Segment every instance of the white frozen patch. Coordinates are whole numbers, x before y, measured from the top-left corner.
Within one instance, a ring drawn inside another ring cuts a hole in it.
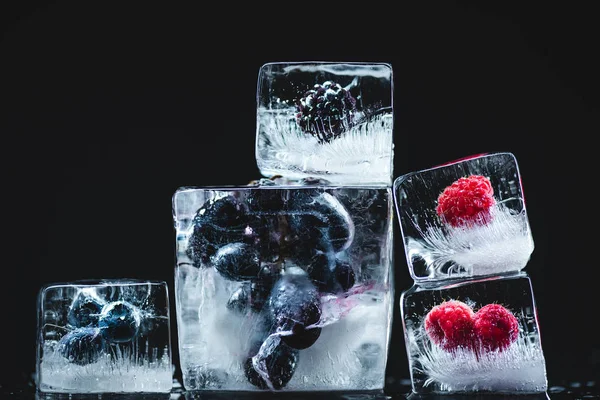
[[[282,70],[286,73],[297,71],[319,73],[324,72],[340,76],[368,76],[378,78],[387,79],[391,79],[391,70],[389,65],[370,65],[366,69],[364,65],[342,64],[316,64],[307,63],[301,64],[287,66]]]
[[[259,109],[260,132],[257,136],[257,160],[259,168],[264,176],[283,175],[293,179],[299,179],[308,176],[327,178],[334,175],[337,183],[389,183],[392,175],[393,149],[392,114],[376,115],[367,122],[357,125],[329,143],[319,143],[315,137],[302,131],[294,120],[290,120],[289,115],[294,115],[293,111],[278,113]]]
[[[251,385],[243,378],[242,361],[247,354],[249,343],[249,333],[254,330],[254,319],[245,318],[229,311],[226,307],[230,295],[240,283],[226,280],[218,274],[214,268],[196,268],[185,264],[177,267],[176,283],[176,298],[179,342],[181,365],[184,372],[194,371],[197,387],[186,385],[192,389],[203,388],[211,378],[217,386],[229,384],[235,389],[251,389]],[[216,376],[227,380],[232,376],[240,377],[237,382],[214,381]]]
[[[293,391],[308,390],[375,390],[384,388],[388,341],[388,336],[381,333],[389,331],[391,322],[389,310],[393,299],[391,295],[382,293],[378,296],[361,291],[347,299],[339,298],[339,302],[344,303],[339,310],[331,304],[333,310],[326,306],[323,312],[336,315],[323,326],[321,334],[315,344],[300,352],[298,365],[293,377],[286,388]],[[374,345],[380,349],[380,353],[374,357],[373,364],[365,367],[361,362],[360,351],[361,345]],[[324,302],[337,303],[334,299],[330,298]],[[343,311],[340,315],[337,311]]]
[[[378,390],[384,387],[393,295],[388,288],[370,285],[365,286],[357,285],[344,296],[324,296],[323,304],[324,327],[316,343],[309,348],[300,351],[297,369],[285,389],[291,391],[316,390]],[[250,338],[257,329],[254,313],[240,316],[225,309],[230,294],[239,283],[225,280],[212,268],[199,269],[186,265],[179,265],[175,280],[180,356],[185,385],[189,389],[213,389],[254,391],[259,389],[249,383],[242,368],[249,351]],[[361,345],[373,345],[380,349],[380,355],[373,355],[370,367],[363,366],[359,354]],[[259,365],[259,359],[254,359],[254,366],[258,373],[264,376],[266,367]],[[286,273],[297,273],[298,268],[286,268]]]
[[[57,352],[53,351],[52,343],[48,343],[44,350],[45,355],[39,367],[40,374],[39,383],[40,390],[45,392],[70,393],[150,393],[155,392],[168,393],[172,390],[173,372],[168,350],[165,349],[164,358],[151,362],[141,359],[132,354],[119,354],[116,360],[108,354],[103,355],[97,362],[82,366],[71,363]]]
[[[525,267],[534,249],[534,244],[529,230],[525,212],[516,213],[499,203],[492,211],[492,221],[484,225],[480,225],[468,228],[446,228],[446,232],[440,227],[430,227],[424,234],[422,240],[410,238],[407,244],[408,255],[410,259],[420,258],[424,260],[428,267],[429,278],[435,279],[454,275],[459,276],[473,276],[494,274],[520,270]]]
[[[426,351],[416,358],[420,366],[419,370],[429,377],[423,386],[427,387],[434,384],[438,384],[442,392],[481,391],[535,393],[544,392],[547,388],[547,382],[545,370],[545,362],[542,350],[538,343],[534,343],[522,336],[505,351],[485,353],[477,357],[473,351],[463,350],[458,350],[454,353],[447,352],[436,346],[426,346]]]

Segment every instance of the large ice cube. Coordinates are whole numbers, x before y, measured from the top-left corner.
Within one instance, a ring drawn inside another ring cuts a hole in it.
[[[170,322],[167,284],[162,281],[121,280],[83,281],[48,284],[40,290],[38,298],[38,340],[36,382],[39,393],[89,394],[96,393],[168,393],[172,390],[173,374],[170,344]]]
[[[450,280],[417,284],[401,294],[401,309],[413,391],[417,393],[432,393],[485,392],[522,394],[546,392],[547,388],[545,361],[542,349],[535,302],[530,279],[523,271],[507,275],[468,280]]]
[[[382,184],[391,186],[393,161],[393,77],[391,65],[383,63],[359,63],[309,62],[291,63],[277,62],[263,65],[259,70],[257,96],[257,117],[256,160],[262,175],[268,177],[279,175],[293,179],[300,179],[308,176],[325,178],[335,184]]]
[[[504,152],[477,155],[432,168],[399,176],[394,182],[395,203],[404,243],[405,251],[411,276],[417,281],[489,275],[521,270],[526,266],[534,247],[529,225],[517,162],[513,154]]]
[[[189,391],[206,390],[257,391],[262,390],[307,391],[343,390],[383,390],[393,304],[392,252],[393,206],[391,187],[355,187],[303,186],[290,182],[286,185],[225,187],[191,187],[178,189],[173,197],[173,212],[177,242],[177,262],[175,272],[175,296],[180,356],[184,388]]]

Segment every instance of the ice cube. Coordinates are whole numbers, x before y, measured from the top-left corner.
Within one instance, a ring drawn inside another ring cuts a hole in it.
[[[288,182],[263,185],[260,181],[248,186],[180,188],[173,196],[173,214],[178,251],[175,275],[175,300],[183,385],[188,390],[268,391],[383,390],[393,303],[392,255],[393,243],[393,204],[391,187],[373,186],[340,187],[324,185],[318,180],[310,180],[310,185]]]
[[[43,285],[38,297],[38,338],[36,382],[39,393],[91,394],[100,393],[168,393],[172,390],[173,372],[171,359],[169,306],[167,284],[162,281],[148,281],[127,279],[79,281]]]
[[[257,131],[255,155],[261,175],[268,177],[279,175],[293,179],[309,177],[324,178],[336,184],[381,184],[391,186],[393,167],[393,75],[391,65],[383,63],[302,62],[297,63],[274,62],[263,65],[259,70],[257,96]]]
[[[465,158],[432,168],[399,176],[394,182],[395,202],[409,268],[412,277],[417,281],[426,281],[488,275],[522,270],[526,265],[534,249],[517,162],[513,154],[504,152],[483,154]]]
[[[530,279],[524,271],[506,275],[459,281],[440,282],[435,285],[422,285],[415,283],[413,287],[401,294],[401,307],[413,392],[424,394],[434,393],[438,394],[479,392],[524,394],[545,392],[547,388],[545,361],[541,343],[536,307]]]

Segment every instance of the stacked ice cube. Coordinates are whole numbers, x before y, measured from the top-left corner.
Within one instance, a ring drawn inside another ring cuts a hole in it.
[[[173,212],[177,244],[175,291],[179,348],[184,388],[189,392],[207,390],[242,391],[268,391],[383,390],[393,306],[392,252],[393,248],[392,139],[392,70],[388,64],[316,62],[264,64],[258,74],[256,159],[262,177],[244,186],[182,187],[173,195]]]
[[[415,285],[401,294],[401,310],[413,392],[423,393],[500,392],[522,394],[546,392],[547,386],[546,372],[534,297],[529,276],[524,270],[534,249],[517,162],[513,154],[500,152],[472,156],[429,169],[402,175],[394,181],[395,203],[409,269]]]

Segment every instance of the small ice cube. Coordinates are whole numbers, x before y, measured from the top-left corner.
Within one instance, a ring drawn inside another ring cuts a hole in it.
[[[417,393],[430,393],[499,392],[519,394],[542,393],[547,390],[546,369],[533,293],[530,279],[523,271],[516,275],[467,280],[424,287],[417,284],[401,294],[401,309],[413,389]]]
[[[522,270],[526,265],[534,249],[517,162],[512,153],[492,153],[470,157],[432,168],[400,176],[394,182],[396,208],[400,223],[408,265],[412,277],[417,281],[427,281],[496,274]]]
[[[168,292],[165,281],[122,280],[80,281],[45,285],[40,291],[38,298],[38,345],[36,375],[36,383],[40,393],[90,394],[101,393],[167,393],[171,391],[173,379],[171,358]]]
[[[262,175],[268,177],[279,175],[289,178],[320,177],[337,184],[392,184],[393,148],[393,75],[391,65],[383,63],[354,63],[312,62],[290,63],[277,62],[263,65],[258,75],[256,160]]]

